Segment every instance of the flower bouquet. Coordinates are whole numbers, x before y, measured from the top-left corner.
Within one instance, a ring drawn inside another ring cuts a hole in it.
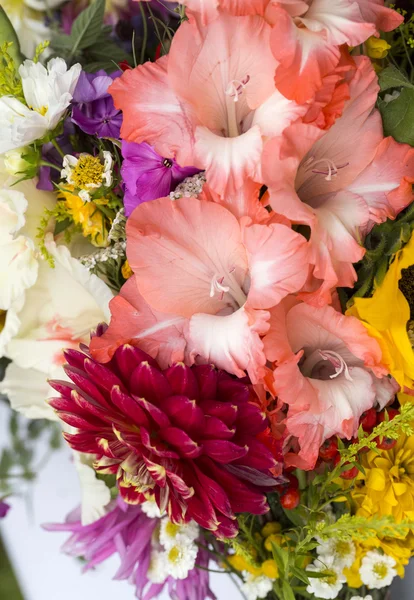
[[[5,516],[15,494],[6,473],[28,455],[16,449],[46,428],[54,446],[63,433],[85,491],[82,503],[60,524],[44,524],[51,531],[68,531],[67,554],[83,558],[85,571],[116,555],[120,563],[114,578],[131,581],[131,597],[149,600],[163,593],[176,600],[223,599],[211,589],[210,572],[233,578],[245,599],[385,600],[394,577],[402,576],[414,550],[414,72],[414,16],[403,7],[379,0],[188,0],[40,2],[24,2],[18,17],[7,1],[0,11],[0,353],[4,370],[0,389],[15,410],[31,419],[22,432],[13,413],[13,434],[22,436],[14,451],[3,450],[0,462],[0,517]]]

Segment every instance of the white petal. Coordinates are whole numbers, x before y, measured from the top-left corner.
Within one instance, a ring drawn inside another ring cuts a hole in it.
[[[97,479],[94,469],[87,463],[89,456],[74,452],[74,460],[80,482],[82,499],[81,502],[81,517],[82,525],[86,526],[94,522],[103,516],[106,512],[105,508],[111,500],[111,495],[109,489],[102,480]]]
[[[0,392],[8,396],[11,405],[13,409],[21,413],[28,418],[32,419],[45,418],[51,420],[58,420],[53,409],[46,403],[46,398],[53,395],[53,391],[47,383],[45,375],[33,369],[22,369],[12,362],[7,368],[4,380],[0,384]]]

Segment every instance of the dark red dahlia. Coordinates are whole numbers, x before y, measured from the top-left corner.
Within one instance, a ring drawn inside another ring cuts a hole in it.
[[[235,513],[244,512],[263,515],[268,509],[264,490],[272,489],[275,482],[269,470],[276,465],[272,454],[257,437],[267,426],[266,417],[252,400],[249,386],[210,365],[188,367],[180,362],[163,371],[149,355],[129,344],[118,348],[112,360],[104,365],[96,362],[86,353],[70,350],[65,353],[68,364],[65,369],[72,382],[54,381],[50,383],[62,396],[49,402],[62,420],[79,431],[74,434],[65,434],[66,439],[74,450],[97,455],[95,469],[102,473],[116,474],[119,491],[126,502],[136,504],[153,496],[161,510],[167,510],[171,519],[177,523],[192,519],[219,537],[235,536],[237,532]]]

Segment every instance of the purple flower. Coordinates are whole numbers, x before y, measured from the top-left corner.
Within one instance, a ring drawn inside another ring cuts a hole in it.
[[[63,524],[49,524],[42,526],[49,531],[67,531],[72,534],[62,548],[65,553],[75,557],[82,557],[86,562],[84,571],[91,569],[115,554],[119,554],[121,565],[113,578],[119,580],[128,580],[136,585],[136,595],[139,600],[150,600],[157,597],[166,585],[168,586],[170,597],[176,600],[202,600],[215,598],[209,587],[209,572],[195,568],[190,571],[186,579],[178,581],[169,576],[163,583],[151,583],[147,575],[150,565],[154,531],[159,523],[159,518],[150,518],[144,513],[139,505],[128,505],[120,497],[112,503],[110,512],[90,525],[82,525],[80,518],[81,512],[80,507],[71,512]],[[207,569],[209,561],[209,552],[199,549],[196,563]]]
[[[2,500],[0,500],[0,519],[4,518],[7,514],[10,509],[11,508],[9,504],[8,504]]]
[[[108,75],[104,70],[100,70],[95,73],[88,73],[82,72],[79,78],[74,94],[73,98],[72,121],[77,125],[86,133],[90,135],[95,135],[100,138],[104,137],[119,138],[122,121],[122,113],[115,108],[112,97],[108,92],[108,88],[112,84],[113,80],[120,76],[121,72],[117,71]]]
[[[137,144],[137,143],[122,141],[122,154],[124,158],[121,173],[125,186],[124,204],[126,217],[130,215],[135,207],[144,202],[167,196],[180,183],[186,178],[200,172],[194,167],[180,167],[174,159],[164,158],[158,155],[152,147],[146,143]]]
[[[41,155],[42,160],[54,165],[58,168],[56,169],[44,165],[40,167],[39,172],[38,182],[36,186],[39,189],[49,191],[55,191],[56,187],[52,184],[60,182],[61,177],[60,173],[62,166],[62,157],[52,143],[48,142],[42,146]],[[68,118],[64,123],[63,134],[57,137],[56,140],[64,154],[73,154],[74,150],[70,138],[75,132],[75,128]]]

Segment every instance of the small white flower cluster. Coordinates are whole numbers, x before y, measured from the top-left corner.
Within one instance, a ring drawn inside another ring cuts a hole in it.
[[[307,592],[312,594],[321,599],[332,600],[336,598],[346,582],[346,578],[343,573],[343,569],[351,567],[355,560],[356,550],[354,542],[331,539],[327,541],[317,540],[321,543],[317,548],[318,557],[313,564],[307,567],[307,572],[326,573],[326,577],[310,578],[310,583],[307,587]],[[369,551],[362,560],[359,572],[362,582],[370,589],[378,589],[389,586],[397,573],[395,569],[396,561],[391,557],[376,551]],[[373,600],[369,595],[364,598],[356,596],[350,600]]]
[[[193,176],[185,178],[183,182],[178,185],[174,191],[170,193],[170,198],[174,200],[185,197],[194,197],[198,196],[201,192],[204,185],[206,182],[205,172],[201,172]]]
[[[124,258],[126,254],[126,241],[120,241],[106,248],[103,248],[90,255],[85,255],[79,258],[79,260],[88,270],[92,270],[98,263],[108,261],[109,259],[113,259]]]
[[[124,208],[121,208],[117,213],[113,221],[107,238],[109,243],[111,241],[117,242],[118,241],[123,241],[126,239],[126,235],[125,228],[127,220],[124,213]]]
[[[163,583],[169,576],[175,579],[185,579],[190,571],[195,567],[196,559],[198,552],[198,548],[195,542],[199,535],[199,527],[194,521],[184,524],[179,525],[172,523],[168,517],[163,517],[160,522],[159,532],[153,541],[150,566],[147,575],[148,579],[153,583]],[[149,514],[147,510],[153,507],[146,506],[143,510]]]
[[[247,600],[254,600],[266,598],[266,597],[273,587],[273,580],[268,577],[264,575],[254,575],[244,570],[242,573],[244,581],[240,588]]]
[[[352,600],[373,600],[371,595],[368,595],[364,597],[360,596],[354,596],[349,599]]]

